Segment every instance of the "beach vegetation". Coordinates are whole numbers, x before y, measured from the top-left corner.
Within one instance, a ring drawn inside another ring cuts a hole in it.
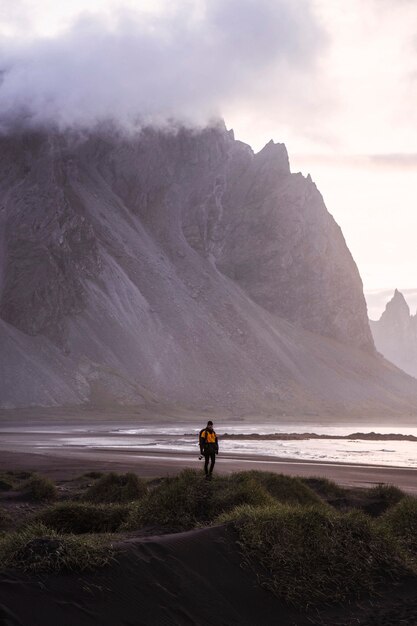
[[[104,475],[103,472],[97,471],[90,471],[85,473],[80,477],[82,478],[93,479],[95,480],[100,478]]]
[[[26,480],[30,478],[34,473],[30,471],[22,470],[10,470],[5,473],[9,476],[14,480]]]
[[[341,487],[334,481],[321,477],[304,477],[299,480],[312,490],[321,498],[326,501],[330,501],[334,499],[343,498],[346,494],[346,490]]]
[[[395,486],[386,484],[379,484],[374,487],[369,489],[366,493],[368,500],[372,503],[378,503],[378,514],[382,514],[387,510],[399,503],[399,502],[407,496],[403,491]]]
[[[344,601],[350,596],[371,591],[382,581],[409,571],[401,559],[395,544],[387,535],[379,530],[372,519],[357,510],[342,515],[328,507],[309,506],[305,507],[274,504],[266,507],[242,506],[220,517],[218,521],[232,524],[238,532],[244,561],[257,572],[263,585],[282,599],[299,607],[305,607],[319,603]]]
[[[417,566],[417,499],[410,496],[406,496],[382,516],[379,521],[380,526],[397,542],[400,548],[413,563]]]
[[[133,473],[119,474],[111,472],[101,476],[86,492],[84,496],[85,500],[95,503],[126,503],[141,499],[147,494],[147,486],[145,481]]]
[[[18,531],[0,537],[0,569],[18,569],[30,572],[83,571],[101,567],[109,563],[112,557],[112,549],[108,539],[92,536],[62,535],[42,524],[38,523],[26,527]]]
[[[341,510],[348,510],[357,509],[374,518],[378,518],[393,506],[395,506],[406,494],[396,487],[391,485],[380,484],[368,489],[361,488],[345,489],[345,497],[338,502],[330,502],[335,506]]]
[[[34,474],[20,486],[23,496],[30,500],[39,502],[44,501],[48,501],[56,499],[57,495],[57,490],[55,484],[49,479],[43,476]]]
[[[199,472],[187,469],[176,476],[166,478],[155,486],[132,510],[127,522],[127,528],[132,529],[151,526],[168,529],[169,531],[190,529],[198,525],[211,523],[221,514],[244,504],[255,506],[272,505],[276,501],[306,505],[322,503],[318,496],[298,479],[272,473],[253,471],[235,473],[228,476],[218,476],[212,481],[206,481],[204,475]]]
[[[9,524],[10,520],[10,516],[8,513],[4,508],[5,507],[0,507],[0,529],[2,529],[6,527]]]
[[[379,484],[371,488],[342,488],[334,482],[325,478],[317,477],[309,477],[301,479],[304,484],[308,486],[314,491],[326,502],[340,511],[346,511],[358,509],[372,517],[378,517],[391,507],[398,503],[405,495],[403,491],[393,485]]]
[[[7,475],[3,474],[0,474],[0,492],[5,491],[9,491],[15,488],[15,484],[11,477]]]
[[[190,529],[202,522],[209,522],[211,517],[211,508],[208,494],[209,486],[201,473],[186,469],[176,476],[168,477],[154,489],[147,494],[139,503],[132,507],[131,513],[127,521],[126,528],[133,529],[150,526],[168,529],[173,531]]]
[[[232,484],[239,484],[240,481],[248,480],[252,480],[261,485],[270,496],[275,500],[282,503],[306,505],[321,503],[321,500],[316,493],[299,478],[271,472],[266,472],[254,470],[231,474],[229,479]]]
[[[117,532],[122,524],[126,521],[129,513],[129,507],[125,504],[94,504],[82,502],[61,502],[51,506],[38,513],[36,520],[49,528],[61,533],[83,534],[84,533],[106,533]]]
[[[210,485],[208,490],[210,499],[210,520],[212,520],[221,513],[229,511],[238,506],[244,504],[248,504],[254,506],[265,506],[274,502],[273,498],[254,472],[241,472],[227,476],[217,478],[214,487]]]

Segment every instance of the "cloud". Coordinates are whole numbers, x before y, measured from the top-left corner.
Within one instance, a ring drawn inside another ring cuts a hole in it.
[[[367,169],[413,169],[417,169],[417,153],[360,154],[344,154],[340,153],[320,154],[294,154],[293,157],[300,161],[314,165],[323,165],[334,168],[357,168],[362,170]]]
[[[87,126],[111,117],[127,125],[142,123],[165,123],[172,118],[189,124],[204,124],[211,118],[221,116],[230,106],[258,106],[259,117],[266,106],[291,116],[291,102],[302,81],[311,79],[315,63],[325,42],[325,37],[307,0],[202,0],[191,2],[180,2],[163,14],[141,13],[120,8],[108,14],[82,15],[65,31],[55,36],[26,40],[4,37],[0,41],[0,122],[3,128],[19,119],[33,125],[53,123],[61,127],[77,125]]]
[[[369,157],[372,164],[378,166],[400,168],[402,169],[407,168],[417,168],[417,153],[394,153],[392,154],[382,154],[372,155]]]

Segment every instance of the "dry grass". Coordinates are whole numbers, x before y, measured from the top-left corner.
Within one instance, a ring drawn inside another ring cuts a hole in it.
[[[23,483],[20,488],[23,494],[27,499],[38,502],[54,500],[57,496],[57,490],[55,484],[49,479],[45,477],[37,475],[34,475]]]
[[[388,534],[381,532],[373,520],[359,511],[342,514],[333,511],[328,507],[275,505],[263,508],[244,506],[221,517],[220,521],[233,524],[238,531],[244,557],[260,574],[263,585],[288,602],[300,607],[326,602],[338,602],[365,591],[371,591],[383,580],[405,574],[408,569],[399,552],[395,543]]]
[[[96,503],[126,503],[141,499],[147,494],[147,484],[134,473],[119,474],[111,472],[100,477],[87,491],[84,496],[86,500]]]
[[[65,533],[81,534],[88,533],[106,533],[117,532],[128,517],[129,509],[128,505],[112,504],[93,504],[81,502],[63,502],[54,505],[45,509],[37,515],[37,521],[58,532]]]
[[[78,537],[71,535],[61,535],[41,524],[34,524],[20,531],[8,534],[0,539],[0,566],[1,570],[10,569],[18,569],[30,572],[52,572],[73,570],[78,571],[93,569],[106,565],[112,559],[112,552],[109,541],[94,537]]]

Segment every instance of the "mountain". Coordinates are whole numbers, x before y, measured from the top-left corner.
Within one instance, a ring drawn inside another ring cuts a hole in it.
[[[412,376],[417,377],[417,315],[411,315],[409,307],[402,293],[395,289],[394,297],[387,303],[385,310],[378,321],[370,321],[370,324],[376,347],[386,358]]]
[[[397,413],[417,410],[417,383],[376,354],[369,326],[360,276],[342,235],[311,178],[290,172],[286,146],[270,142],[257,155],[221,124],[199,131],[146,129],[133,136],[109,126],[89,132],[19,131],[0,137],[0,406],[103,404],[167,405],[205,410],[248,411],[282,413]]]

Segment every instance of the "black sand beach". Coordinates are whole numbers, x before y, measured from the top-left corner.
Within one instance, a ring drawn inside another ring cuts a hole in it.
[[[126,626],[252,626],[256,624],[264,626],[413,626],[417,623],[416,578],[405,578],[399,583],[382,587],[371,597],[365,596],[356,602],[301,611],[287,605],[259,585],[255,572],[242,566],[242,556],[233,531],[222,526],[169,535],[128,539],[118,544],[117,559],[107,567],[93,572],[31,575],[13,572],[0,573],[0,626],[7,626]]]
[[[286,604],[260,586],[256,572],[243,565],[241,549],[233,530],[227,526],[221,525],[171,534],[156,534],[152,536],[115,536],[117,558],[104,568],[97,571],[35,574],[7,571],[0,574],[0,626],[88,626],[92,625],[109,626],[228,626],[234,624],[272,626],[415,626],[417,622],[417,583],[414,577],[406,577],[395,583],[383,583],[372,597],[365,596],[343,605],[327,606],[301,611]],[[65,494],[65,485],[86,472],[130,471],[146,479],[178,474],[183,468],[202,469],[196,454],[183,454],[152,451],[148,453],[114,448],[100,448],[80,446],[36,448],[37,434],[3,421],[0,445],[0,472],[11,470],[35,471],[57,482]],[[253,469],[291,476],[329,478],[344,487],[367,488],[383,483],[394,485],[412,495],[417,495],[417,469],[352,464],[308,462],[253,455],[240,456],[219,454],[216,469],[218,475]],[[44,421],[36,427],[48,425]],[[93,421],[92,430],[98,425]]]

